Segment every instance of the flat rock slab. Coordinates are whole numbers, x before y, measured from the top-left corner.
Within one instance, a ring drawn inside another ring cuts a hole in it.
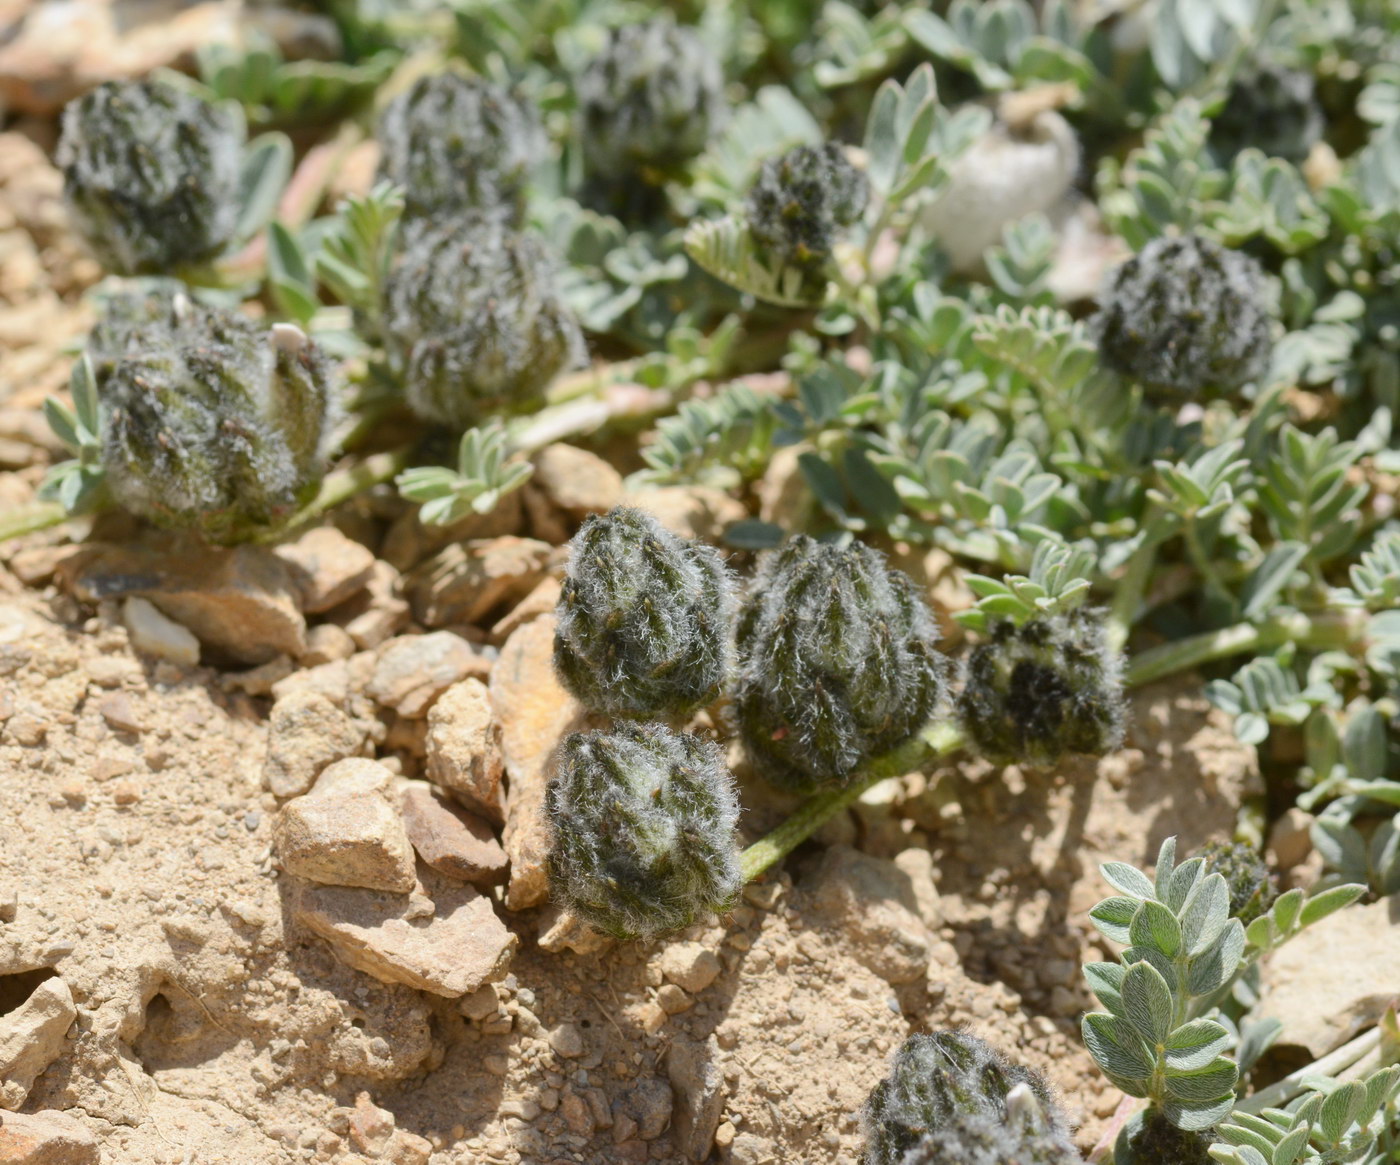
[[[23,1104],[36,1078],[64,1052],[66,1035],[77,1014],[71,990],[61,978],[52,978],[39,984],[21,1006],[0,1019],[0,1109],[15,1110]],[[0,1149],[0,1162],[8,1160]]]
[[[503,884],[508,876],[508,859],[487,821],[456,806],[443,794],[425,782],[413,782],[404,790],[402,804],[403,820],[409,840],[421,859],[444,876],[481,887]]]
[[[264,663],[283,653],[298,657],[305,650],[305,621],[298,604],[298,593],[284,564],[270,550],[256,546],[218,548],[180,541],[166,550],[93,543],[63,563],[58,572],[70,591],[84,603],[134,595],[145,599],[196,636],[202,643],[246,663]]]
[[[326,940],[344,963],[386,983],[400,984],[454,999],[504,977],[518,940],[496,916],[491,900],[468,885],[450,882],[425,871],[425,885],[431,897],[433,913],[420,916],[419,899],[373,891],[299,883],[293,898],[293,914],[300,923]]]
[[[0,1161],[5,1165],[99,1165],[99,1149],[96,1137],[76,1119],[60,1111],[47,1110],[31,1114],[5,1113],[0,1128]]]
[[[283,869],[294,876],[335,886],[358,887],[407,894],[415,885],[412,850],[391,790],[392,773],[376,762],[356,757],[336,762],[323,771],[310,792],[285,803],[274,824],[274,845]]]
[[[512,536],[451,545],[414,570],[405,582],[415,618],[428,627],[479,623],[496,609],[511,605],[529,593],[543,579],[555,550],[548,542]]]
[[[351,598],[370,583],[375,560],[372,552],[331,525],[312,529],[293,541],[276,547],[273,552],[286,566],[298,592],[302,609],[310,614],[324,612]]]
[[[428,713],[428,731],[425,743],[427,775],[433,783],[447,790],[463,803],[498,825],[505,821],[501,784],[503,765],[498,730],[493,715],[489,689],[480,680],[468,678],[452,686],[437,699]]]
[[[379,650],[373,674],[366,689],[368,694],[380,704],[393,709],[407,719],[419,719],[427,715],[439,696],[452,686],[469,677],[484,679],[489,676],[493,661],[465,639],[447,630],[427,634],[400,636],[385,643]]]

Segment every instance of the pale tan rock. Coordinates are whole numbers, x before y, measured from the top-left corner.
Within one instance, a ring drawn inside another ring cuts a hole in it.
[[[1304,1047],[1313,1058],[1319,1058],[1374,1024],[1386,1009],[1400,999],[1400,894],[1368,904],[1349,906],[1308,928],[1266,959],[1264,970],[1265,991],[1258,1010],[1260,1019],[1276,1018],[1285,1024],[1278,1044]]]
[[[489,514],[471,514],[448,526],[426,526],[420,521],[418,507],[407,508],[392,525],[386,534],[380,549],[381,560],[404,572],[410,571],[431,555],[451,544],[518,534],[522,532],[524,520],[522,505],[523,490],[516,490],[504,496]]]
[[[619,504],[640,508],[654,515],[661,524],[679,536],[717,543],[729,525],[749,516],[744,505],[724,491],[704,486],[667,486],[630,490],[622,497]]]
[[[1315,818],[1310,814],[1295,806],[1289,808],[1271,827],[1268,840],[1268,848],[1270,852],[1270,864],[1279,871],[1288,872],[1303,863],[1312,851],[1311,829]]]
[[[391,790],[392,774],[382,765],[364,758],[338,761],[322,771],[311,791],[286,803],[278,813],[273,830],[274,846],[283,870],[297,877],[334,886],[351,886],[407,894],[415,886],[413,854]]]
[[[62,563],[59,573],[75,596],[90,604],[127,595],[148,599],[167,616],[194,633],[201,643],[247,663],[263,663],[282,653],[298,658],[305,649],[305,625],[287,569],[271,551],[259,546],[207,547],[183,540],[171,540],[163,550],[96,543],[85,546],[84,553]]]
[[[426,626],[435,627],[457,623],[474,624],[525,596],[543,579],[555,550],[547,542],[505,535],[499,538],[450,545],[413,571],[406,580],[406,588],[415,617]]]
[[[451,686],[470,676],[483,679],[489,675],[492,661],[464,638],[448,631],[438,631],[423,635],[397,637],[380,648],[374,672],[366,689],[368,694],[383,706],[392,708],[405,718],[416,719],[426,716],[436,699]]]
[[[288,568],[291,579],[298,592],[302,610],[308,613],[324,612],[349,599],[369,584],[375,560],[374,555],[364,546],[352,540],[332,525],[312,528],[292,542],[277,546],[273,552]]]
[[[356,647],[363,651],[377,648],[392,637],[410,621],[409,603],[400,595],[400,574],[389,562],[374,560],[368,582],[359,593],[327,612],[327,619],[347,633]]]
[[[293,912],[300,923],[328,941],[341,961],[386,983],[396,983],[454,999],[504,977],[518,940],[497,918],[491,901],[470,886],[449,881],[424,870],[423,883],[430,896],[431,915],[416,917],[410,899],[380,892],[298,883]]]
[[[426,782],[411,782],[403,789],[402,811],[405,828],[411,845],[424,862],[445,876],[481,887],[503,884],[507,879],[508,863],[505,853],[486,821],[452,804],[445,795]]]
[[[0,1129],[0,1161],[7,1165],[99,1165],[100,1155],[99,1145],[96,1136],[76,1119],[66,1113],[54,1110],[46,1110],[30,1114],[4,1113]]]
[[[657,957],[656,965],[664,976],[691,994],[698,994],[707,988],[720,974],[722,967],[718,957],[712,950],[697,942],[673,942],[664,947]]]
[[[901,852],[894,857],[893,863],[909,881],[909,888],[920,917],[930,932],[938,930],[944,923],[940,898],[934,878],[933,857],[926,848],[912,847]]]
[[[604,459],[588,451],[563,443],[555,443],[542,448],[533,458],[535,470],[532,480],[552,502],[577,521],[593,513],[605,513],[617,504],[623,493],[623,482],[620,473]]]
[[[566,512],[554,503],[546,493],[532,482],[527,482],[518,492],[526,521],[523,533],[533,538],[555,545],[562,545],[568,541],[574,522]]]
[[[426,745],[427,774],[430,780],[450,792],[467,806],[478,811],[497,824],[504,822],[501,782],[503,767],[498,729],[493,717],[489,688],[478,679],[469,678],[450,686],[429,709]]]
[[[306,649],[300,662],[308,666],[318,666],[322,664],[350,658],[356,651],[356,644],[353,638],[346,630],[334,623],[322,623],[308,629]]]
[[[582,706],[560,684],[553,669],[552,656],[555,617],[546,615],[517,630],[506,643],[492,673],[490,695],[496,721],[500,725],[502,753],[510,785],[503,842],[511,863],[511,876],[505,903],[510,910],[525,909],[543,903],[548,893],[545,864],[550,842],[544,802],[553,757],[564,734],[581,726],[586,713]]]
[[[567,949],[581,955],[593,954],[608,949],[615,941],[579,918],[570,911],[551,903],[542,910],[537,946],[548,952],[557,954]]]
[[[365,743],[364,733],[346,713],[326,696],[313,691],[291,693],[275,703],[269,717],[267,758],[263,770],[267,787],[278,798],[296,797],[307,792],[321,771],[334,762],[357,755]]]
[[[198,666],[200,654],[200,643],[196,636],[181,624],[169,618],[147,600],[137,597],[129,597],[123,602],[122,613],[132,647],[139,653],[186,667]]]
[[[683,1159],[698,1162],[708,1158],[723,1110],[726,1093],[720,1065],[719,1046],[712,1035],[704,1042],[678,1037],[668,1048],[665,1058],[667,1075],[674,1091],[673,1130],[677,1150]]]
[[[34,1082],[65,1050],[65,1037],[77,1014],[71,990],[63,979],[55,977],[40,983],[17,1009],[0,1018],[0,1109],[15,1110],[23,1104]],[[0,1161],[7,1160],[0,1151]]]
[[[493,642],[502,642],[521,626],[539,616],[552,612],[556,609],[561,593],[561,581],[552,575],[542,581],[505,616],[492,626],[490,633]]]

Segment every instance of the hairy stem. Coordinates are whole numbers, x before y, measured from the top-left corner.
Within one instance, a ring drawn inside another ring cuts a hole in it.
[[[24,507],[0,520],[0,542],[53,527],[68,519],[69,515],[61,504],[56,503],[41,503]]]
[[[407,448],[373,455],[353,466],[327,475],[315,497],[286,524],[265,532],[255,540],[261,542],[277,541],[318,518],[336,506],[368,490],[374,486],[391,480],[406,466],[410,452]]]
[[[1108,646],[1112,652],[1119,652],[1126,646],[1131,629],[1139,615],[1144,594],[1156,561],[1159,541],[1145,537],[1143,544],[1134,551],[1118,584],[1110,608],[1107,623]]]
[[[1161,645],[1135,656],[1126,669],[1125,684],[1135,688],[1215,659],[1267,649],[1290,641],[1315,648],[1326,649],[1353,646],[1363,638],[1367,622],[1364,612],[1349,611],[1310,616],[1293,613],[1254,625],[1244,624]],[[866,790],[883,780],[919,770],[930,762],[958,751],[966,743],[963,734],[953,722],[937,722],[899,748],[875,758],[849,785],[814,795],[801,805],[786,821],[743,851],[740,865],[746,882],[754,880],[791,852],[832,817],[853,805]]]

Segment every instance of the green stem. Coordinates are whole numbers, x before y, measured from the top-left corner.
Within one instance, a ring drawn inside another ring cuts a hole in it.
[[[1349,611],[1310,616],[1293,612],[1256,625],[1244,624],[1183,639],[1143,652],[1130,662],[1125,675],[1126,687],[1139,687],[1206,662],[1244,652],[1267,649],[1290,641],[1320,649],[1352,647],[1363,639],[1368,621],[1364,612]],[[866,790],[883,780],[917,771],[931,761],[957,752],[966,742],[961,730],[952,722],[934,722],[922,733],[900,747],[876,758],[848,785],[812,796],[778,827],[742,851],[741,870],[746,882],[754,880],[791,852],[832,817],[853,805]]]
[[[410,452],[407,448],[376,454],[349,468],[325,476],[318,494],[287,523],[265,532],[254,540],[260,542],[271,542],[280,540],[292,532],[310,523],[338,505],[368,490],[374,486],[391,480],[406,466]]]
[[[57,526],[70,516],[60,503],[39,503],[23,508],[6,518],[0,520],[0,542]]]
[[[939,722],[900,747],[873,760],[867,768],[848,785],[815,795],[807,800],[782,824],[746,849],[741,856],[741,871],[746,882],[754,880],[791,852],[830,818],[855,803],[866,790],[883,780],[915,771],[932,759],[948,755],[962,747],[964,739],[960,730],[951,722]]]
[[[1126,570],[1117,585],[1107,620],[1108,646],[1112,652],[1119,652],[1126,646],[1131,629],[1139,615],[1143,597],[1157,557],[1158,540],[1146,538],[1129,559]]]

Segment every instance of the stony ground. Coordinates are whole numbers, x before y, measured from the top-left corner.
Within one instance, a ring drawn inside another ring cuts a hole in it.
[[[1127,748],[1102,762],[1037,774],[964,761],[879,787],[746,896],[733,915],[650,947],[612,945],[548,907],[541,802],[555,743],[584,717],[551,676],[549,647],[562,544],[581,518],[624,495],[619,474],[591,451],[555,445],[539,455],[535,480],[491,517],[445,533],[424,531],[389,494],[370,496],[285,547],[212,552],[105,519],[0,544],[0,1162],[100,1162],[107,1165],[387,1161],[395,1165],[719,1160],[747,1165],[854,1162],[860,1153],[858,1109],[897,1045],[911,1030],[964,1024],[1050,1074],[1087,1147],[1117,1103],[1079,1046],[1080,961],[1101,957],[1084,913],[1104,892],[1095,865],[1106,856],[1147,864],[1173,832],[1187,848],[1227,833],[1257,778],[1252,751],[1237,744],[1190,677],[1138,694]],[[87,323],[78,295],[96,273],[63,232],[56,181],[36,132],[0,135],[0,507],[23,504],[56,454],[36,406],[65,382],[71,345]],[[744,507],[708,490],[633,495],[681,532],[709,535]],[[745,834],[757,837],[792,805],[745,778]],[[958,599],[945,563],[904,555],[945,607]]]

